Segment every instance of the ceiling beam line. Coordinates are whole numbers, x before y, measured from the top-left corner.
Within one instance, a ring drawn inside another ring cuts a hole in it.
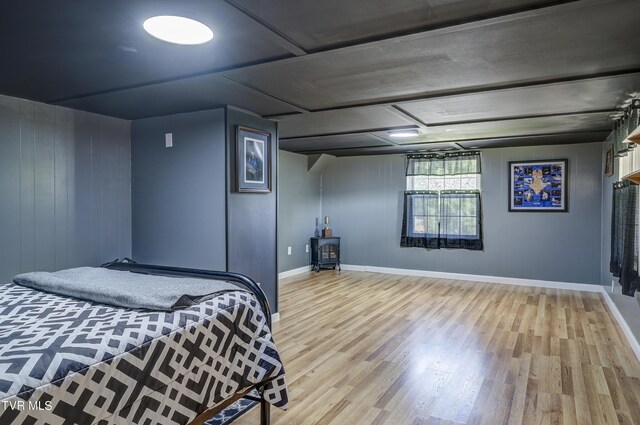
[[[560,113],[524,115],[512,117],[499,117],[483,119],[451,122],[445,123],[430,124],[426,127],[428,128],[454,126],[455,125],[474,124],[488,122],[494,122],[509,121],[525,119],[572,116],[622,112],[620,109],[601,109],[603,110],[573,111]],[[397,126],[395,127],[381,128],[377,129],[359,130],[329,133],[318,133],[310,135],[282,137],[279,140],[288,140],[327,137],[345,135],[364,134],[374,132],[385,132],[409,128],[413,129],[416,126]]]
[[[226,75],[222,77],[249,90],[253,92],[259,96],[270,100],[274,100],[281,103],[286,105],[297,112],[302,113],[309,113],[310,111],[298,105],[270,94],[264,91],[244,82],[238,80],[230,76]]]
[[[488,21],[498,21],[514,17],[522,17],[531,15],[535,16],[549,8],[554,8],[572,3],[577,3],[584,0],[556,0],[541,4],[535,4],[516,7],[505,10],[477,15],[449,21],[443,23],[427,25],[416,27],[406,30],[393,32],[342,43],[338,43],[319,48],[307,50],[308,54],[316,54],[358,47],[369,44],[379,43],[391,40],[399,39],[442,30],[446,30],[478,24],[482,24]]]
[[[234,65],[226,67],[216,68],[196,73],[187,74],[130,85],[123,86],[61,98],[46,100],[46,103],[55,104],[106,94],[160,84],[185,80],[198,77],[222,74],[238,70],[257,68],[277,63],[285,63],[302,59],[306,57],[325,55],[336,51],[340,51],[391,41],[397,41],[411,37],[417,37],[444,30],[463,30],[472,25],[478,25],[493,21],[504,20],[511,18],[524,18],[537,15],[559,7],[569,6],[573,3],[580,3],[586,0],[559,0],[540,6],[515,9],[491,15],[485,15],[462,21],[457,21],[424,29],[413,30],[401,35],[392,35],[374,40],[355,42],[347,46],[339,47],[330,47],[321,51],[305,53],[305,55],[299,55],[289,49],[293,56],[281,56]],[[298,45],[261,19],[257,24],[269,26],[272,34],[276,35],[283,43],[289,39],[293,46]],[[235,8],[251,19],[255,20],[227,0],[222,0],[226,4]]]
[[[491,118],[470,120],[446,122],[441,122],[428,124],[428,127],[432,128],[437,127],[445,127],[449,126],[470,124],[485,123],[511,121],[515,120],[528,119],[560,117],[575,115],[583,115],[598,114],[624,112],[624,110],[615,108],[613,109],[606,109],[590,110],[575,112],[566,112],[542,114],[523,115],[506,117],[497,117]]]
[[[269,63],[277,62],[284,59],[282,57],[272,58],[272,59],[253,61],[234,66],[219,68],[211,70],[155,80],[146,82],[122,86],[115,88],[102,90],[81,94],[60,98],[45,100],[46,103],[55,104],[96,96],[115,93],[123,91],[154,86],[162,84],[182,81],[200,77],[211,76],[216,76],[225,77],[224,73],[238,69],[249,68],[253,66]],[[292,56],[287,56],[284,58],[289,58]]]
[[[424,129],[429,125],[423,121],[419,118],[400,107],[400,106],[394,104],[387,107],[388,110],[395,115],[407,120],[419,126],[420,128]]]
[[[390,146],[399,146],[399,144],[391,140],[387,140],[387,139],[375,133],[369,133],[370,136],[376,139],[381,141]]]
[[[321,133],[317,134],[300,136],[282,137],[278,138],[281,140],[300,139],[304,139],[320,137],[340,136],[362,134],[370,133],[385,132],[397,130],[415,129],[418,127],[415,125],[408,125],[404,126],[398,126],[379,128],[374,128],[359,130],[337,132],[327,133]]]
[[[294,40],[286,35],[270,24],[239,4],[232,0],[223,0],[224,3],[233,8],[258,24],[267,30],[276,37],[278,44],[297,56],[304,56],[308,54],[306,50]]]
[[[440,144],[454,144],[473,142],[494,141],[513,140],[533,138],[547,138],[556,136],[589,135],[608,134],[608,130],[595,130],[591,131],[577,131],[548,133],[536,134],[512,136],[492,137],[484,138],[464,139],[448,141],[427,141],[420,143],[411,143],[396,145],[397,146],[407,147],[407,150],[420,149],[420,146],[424,146]],[[321,153],[329,151],[342,151],[368,149],[383,149],[391,146],[369,146],[367,147],[355,147],[335,148],[327,150],[306,150],[290,151],[295,153],[306,154]]]
[[[382,106],[391,106],[406,103],[422,101],[427,100],[476,94],[482,94],[499,91],[505,91],[526,88],[540,87],[557,84],[586,81],[590,80],[603,79],[636,74],[640,74],[640,68],[635,68],[617,71],[575,75],[567,77],[560,77],[548,79],[535,80],[524,83],[513,83],[497,84],[489,86],[472,87],[458,90],[453,90],[436,92],[431,94],[423,93],[417,95],[396,97],[392,99],[366,101],[364,102],[358,102],[332,107],[313,109],[308,110],[312,113],[317,112],[323,112],[336,111],[354,108]],[[265,115],[264,118],[277,119],[281,115]]]

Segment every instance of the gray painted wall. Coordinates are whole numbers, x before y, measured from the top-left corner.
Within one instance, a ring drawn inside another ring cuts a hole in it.
[[[316,218],[321,219],[321,202],[320,173],[311,173],[307,171],[307,156],[283,151],[279,151],[279,171],[281,177],[279,181],[279,199],[278,232],[279,248],[278,252],[279,260],[279,272],[290,270],[309,265],[309,254],[305,250],[305,246],[309,244],[309,238],[314,235]],[[292,255],[287,255],[289,245],[292,249]]]
[[[133,224],[133,255],[135,260],[142,263],[220,270],[226,270],[225,220],[225,169],[225,109],[218,109],[132,121],[132,168]],[[173,133],[173,147],[165,148],[165,133]]]
[[[0,282],[6,282],[18,273],[37,270],[52,271],[76,266],[95,265],[120,257],[131,255],[130,133],[130,125],[127,121],[0,95]]]
[[[278,312],[277,297],[277,254],[278,250],[277,229],[278,145],[277,123],[230,107],[227,110],[228,166],[227,223],[227,270],[244,274],[260,283],[268,298],[273,312]],[[268,131],[271,135],[272,181],[272,193],[239,193],[235,191],[235,163],[236,125]]]
[[[535,279],[599,284],[601,280],[602,170],[602,145],[597,144],[491,149],[482,152],[483,172],[484,251],[446,250],[427,251],[419,248],[403,248],[399,246],[402,216],[402,194],[405,188],[404,165],[403,155],[396,155],[336,158],[323,172],[322,203],[323,215],[329,215],[335,234],[341,237],[343,263],[350,264]],[[508,213],[507,208],[507,162],[513,160],[569,158],[569,213]]]

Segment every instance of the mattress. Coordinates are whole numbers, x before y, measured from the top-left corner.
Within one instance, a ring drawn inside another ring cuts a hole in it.
[[[245,291],[228,292],[188,308],[171,312],[157,312],[111,307],[33,290],[13,284],[0,285],[0,425],[139,424],[187,424],[199,414],[255,384],[266,383],[263,396],[271,405],[287,409],[288,393],[283,366],[264,315],[254,297]]]

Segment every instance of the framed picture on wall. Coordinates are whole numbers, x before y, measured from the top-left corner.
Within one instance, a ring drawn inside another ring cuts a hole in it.
[[[509,162],[509,212],[568,212],[568,180],[567,159],[555,160]]]
[[[610,144],[607,149],[605,157],[605,161],[604,176],[612,176],[614,173],[614,151],[613,146],[614,145]]]
[[[259,130],[238,126],[236,128],[236,175],[237,181],[236,187],[239,192],[271,192],[271,166],[270,133]]]

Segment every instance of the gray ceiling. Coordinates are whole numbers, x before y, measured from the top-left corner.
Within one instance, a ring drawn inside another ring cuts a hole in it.
[[[3,60],[0,69],[0,93],[130,119],[234,105],[280,121],[281,148],[296,152],[347,155],[592,142],[604,140],[620,107],[640,90],[640,0],[296,0],[117,0],[102,2],[22,0],[0,4],[0,46]],[[174,14],[195,18],[213,27],[215,40],[202,46],[174,46],[155,39],[142,30],[141,24],[148,16]],[[418,128],[421,136],[400,141],[389,138],[389,129]]]

